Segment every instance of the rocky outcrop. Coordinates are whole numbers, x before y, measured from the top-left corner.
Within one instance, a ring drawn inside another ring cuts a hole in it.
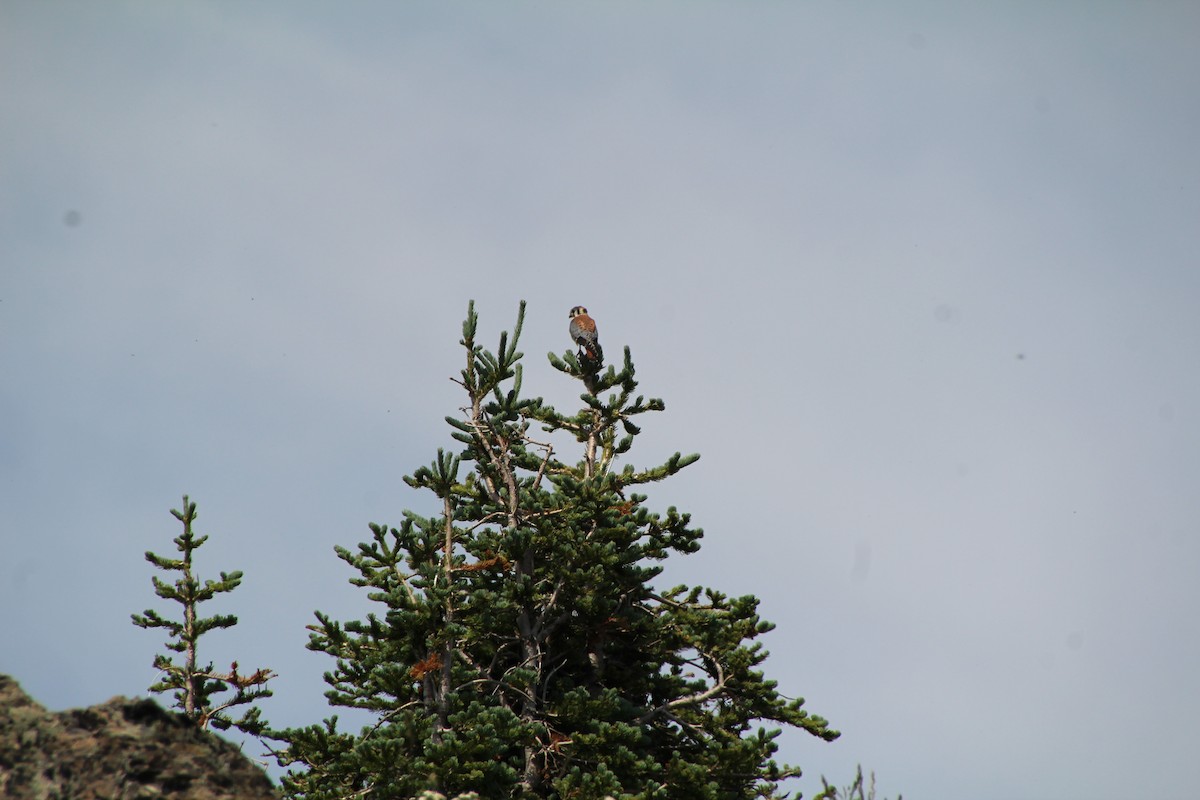
[[[163,797],[172,800],[277,800],[278,794],[263,770],[245,757],[236,745],[191,725],[180,716],[166,711],[152,700],[117,697],[97,706],[52,713],[30,699],[13,679],[0,674],[0,798],[7,800],[140,800]]]

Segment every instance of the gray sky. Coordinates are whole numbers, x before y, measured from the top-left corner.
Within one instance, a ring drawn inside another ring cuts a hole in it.
[[[1200,7],[1193,4],[653,3],[558,4],[5,2],[0,17],[0,665],[52,709],[145,693],[162,637],[130,626],[127,615],[155,604],[144,549],[170,554],[182,493],[200,503],[201,572],[244,569],[245,583],[221,609],[241,615],[238,629],[210,637],[206,657],[280,671],[266,715],[275,724],[305,724],[326,715],[320,674],[332,664],[303,648],[313,609],[360,616],[367,606],[331,550],[429,503],[400,480],[452,442],[441,417],[457,411],[460,321],[474,297],[490,346],[527,298],[527,390],[569,409],[579,389],[547,366],[544,353],[567,350],[567,310],[587,304],[609,354],[631,345],[645,393],[667,400],[631,455],[645,467],[680,449],[703,460],[653,491],[652,504],[687,509],[707,534],[701,554],[671,563],[667,578],[762,597],[772,676],[845,733],[835,744],[789,735],[783,756],[807,770],[799,788],[811,796],[821,774],[845,784],[857,762],[877,772],[881,792],[925,799],[1192,797],[1200,703],[1199,471]]]

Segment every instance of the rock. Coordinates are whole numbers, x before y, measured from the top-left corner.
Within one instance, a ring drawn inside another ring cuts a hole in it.
[[[152,700],[117,697],[97,706],[52,713],[32,700],[11,677],[0,675],[0,797],[9,800],[140,800],[167,798],[174,800],[278,800],[279,794],[263,770],[243,755],[237,746],[209,732],[196,729],[180,715],[168,712]]]

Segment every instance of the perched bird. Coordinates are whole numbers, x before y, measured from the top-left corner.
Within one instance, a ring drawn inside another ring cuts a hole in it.
[[[580,349],[580,358],[594,370],[598,370],[603,361],[603,352],[598,340],[596,324],[583,306],[575,306],[570,312],[569,334]]]

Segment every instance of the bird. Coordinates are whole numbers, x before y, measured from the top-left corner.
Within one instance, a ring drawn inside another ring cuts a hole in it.
[[[574,306],[570,312],[569,333],[572,339],[580,349],[579,356],[594,370],[598,370],[603,361],[603,352],[598,340],[596,325],[584,306]]]

